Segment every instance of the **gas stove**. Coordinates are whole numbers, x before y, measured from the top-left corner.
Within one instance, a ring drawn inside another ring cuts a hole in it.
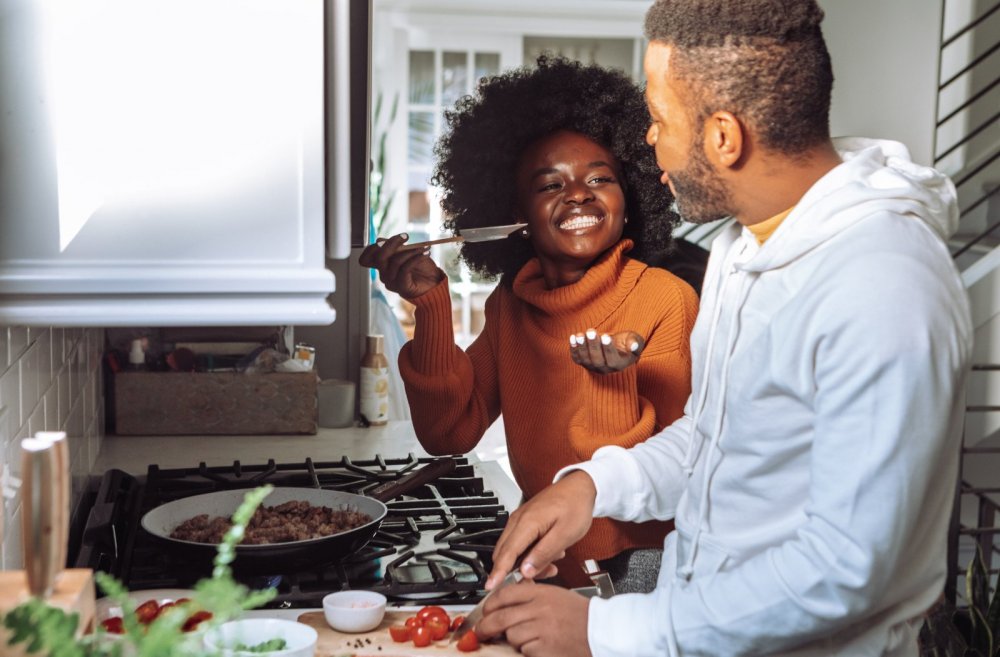
[[[484,489],[484,480],[468,457],[457,456],[455,471],[410,493],[387,502],[388,514],[367,546],[334,563],[288,572],[241,574],[236,560],[234,577],[252,589],[275,587],[278,593],[269,608],[320,607],[323,596],[332,591],[351,589],[377,590],[399,604],[468,604],[481,600],[486,576],[492,567],[491,552],[508,519],[508,513],[493,492]],[[189,562],[167,550],[140,526],[141,517],[152,508],[173,500],[209,492],[262,485],[312,487],[363,494],[367,489],[398,478],[433,460],[429,457],[418,458],[411,454],[406,457],[327,461],[240,463],[222,466],[163,469],[150,464],[145,475],[134,476],[115,468],[93,479],[74,519],[71,540],[71,559],[75,566],[114,574],[129,590],[188,588],[209,574],[204,564]]]

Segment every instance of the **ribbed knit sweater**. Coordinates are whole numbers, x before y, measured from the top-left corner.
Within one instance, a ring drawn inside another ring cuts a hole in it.
[[[467,453],[502,412],[512,472],[526,499],[548,486],[556,472],[564,466],[588,459],[597,448],[607,445],[629,447],[649,437],[681,415],[690,390],[689,336],[697,314],[698,300],[692,288],[673,274],[625,257],[633,242],[625,239],[605,253],[576,283],[550,290],[546,287],[537,258],[520,269],[511,286],[501,283],[486,301],[484,329],[466,352],[455,345],[450,295],[446,280],[414,301],[416,322],[414,338],[401,349],[399,364],[417,437],[430,454]],[[641,334],[647,343],[636,365],[612,374],[593,373],[571,361],[569,335],[590,328],[606,334],[629,330]],[[598,517],[585,537],[567,552],[576,561],[608,558],[632,547],[659,547],[672,522],[626,523]]]

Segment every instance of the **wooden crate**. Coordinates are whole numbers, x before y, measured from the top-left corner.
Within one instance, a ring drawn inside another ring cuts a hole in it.
[[[121,435],[210,435],[315,434],[317,430],[317,376],[314,372],[248,374],[230,373],[120,372],[115,374],[113,387],[114,431]]]

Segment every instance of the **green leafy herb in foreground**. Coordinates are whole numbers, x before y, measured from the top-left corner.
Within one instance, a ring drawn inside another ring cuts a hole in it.
[[[42,600],[32,599],[2,616],[2,625],[7,631],[6,643],[11,646],[20,644],[31,655],[54,657],[186,657],[204,656],[205,652],[199,633],[184,633],[181,628],[189,612],[181,607],[173,607],[147,625],[140,624],[135,615],[135,603],[124,586],[113,577],[97,571],[95,578],[102,591],[123,610],[124,635],[109,635],[100,630],[95,634],[76,638],[79,616],[47,605]],[[242,540],[246,526],[254,512],[274,487],[267,485],[248,492],[239,508],[233,515],[233,525],[218,546],[212,576],[197,583],[191,600],[194,607],[212,612],[213,616],[204,626],[215,626],[240,615],[243,611],[261,606],[273,598],[277,592],[273,589],[253,591],[233,580],[230,565],[235,558],[235,546]],[[3,635],[0,631],[0,654],[4,654]]]
[[[282,638],[275,638],[250,646],[238,642],[232,649],[238,651],[260,653],[282,650],[287,647],[287,641]]]

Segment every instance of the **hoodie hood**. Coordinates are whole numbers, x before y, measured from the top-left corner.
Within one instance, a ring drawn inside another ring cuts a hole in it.
[[[955,187],[948,177],[935,170],[912,162],[907,147],[895,141],[855,138],[838,138],[833,142],[843,162],[824,176],[807,192],[778,229],[754,257],[739,267],[747,271],[761,272],[786,265],[867,217],[883,210],[906,214],[923,223],[944,241],[952,235],[958,226],[959,214]]]

